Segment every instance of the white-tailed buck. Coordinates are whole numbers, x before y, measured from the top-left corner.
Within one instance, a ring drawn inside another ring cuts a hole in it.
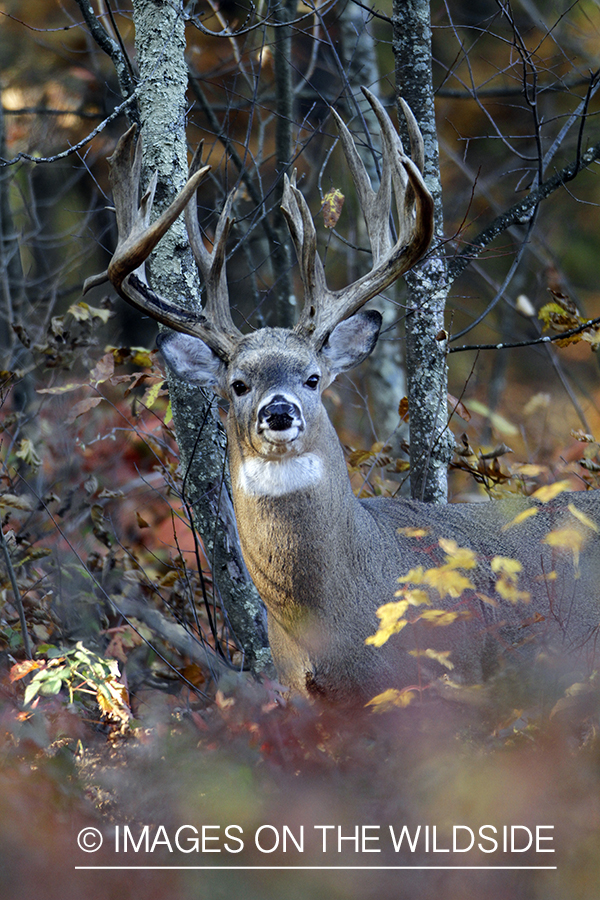
[[[561,494],[553,500],[432,506],[409,500],[357,499],[352,492],[340,444],[320,397],[337,375],[361,363],[375,347],[382,317],[376,312],[360,312],[362,306],[413,266],[428,249],[433,229],[433,201],[422,179],[423,141],[411,111],[404,105],[413,159],[406,156],[399,137],[380,103],[365,91],[380,124],[383,149],[381,185],[375,194],[347,127],[336,115],[340,137],[366,222],[373,256],[373,269],[344,290],[328,289],[311,214],[293,179],[285,181],[282,206],[297,253],[305,296],[300,321],[291,329],[265,328],[243,336],[231,318],[225,270],[226,243],[231,224],[231,195],[220,216],[210,253],[201,238],[193,197],[208,168],[195,159],[187,186],[155,224],[149,225],[155,181],[137,207],[141,152],[132,130],[123,137],[110,161],[119,238],[107,275],[118,293],[135,307],[173,329],[159,337],[160,348],[170,368],[189,381],[210,388],[229,402],[227,428],[233,497],[243,554],[249,571],[268,610],[269,640],[281,682],[301,692],[342,701],[368,699],[384,689],[423,685],[445,670],[440,662],[455,666],[450,677],[469,682],[484,679],[506,660],[543,653],[573,656],[579,675],[592,670],[600,615],[600,503],[596,492]],[[145,281],[142,263],[184,208],[189,239],[205,285],[204,313],[197,317],[158,296]],[[392,191],[398,209],[397,240],[389,238]]]

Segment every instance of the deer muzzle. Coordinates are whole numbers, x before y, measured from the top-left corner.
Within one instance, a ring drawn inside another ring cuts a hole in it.
[[[259,432],[268,429],[272,431],[286,431],[294,427],[301,427],[303,423],[302,414],[300,409],[295,403],[281,395],[276,395],[265,405],[259,409],[258,416],[258,428]]]
[[[281,445],[281,451],[284,445],[288,445],[296,439],[304,429],[305,425],[301,409],[295,399],[281,394],[277,394],[271,397],[258,409],[256,424],[257,433],[270,445]]]

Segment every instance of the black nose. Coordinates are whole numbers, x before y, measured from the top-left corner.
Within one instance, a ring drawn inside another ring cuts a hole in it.
[[[282,396],[275,396],[268,404],[260,409],[258,416],[259,427],[265,425],[270,429],[276,431],[289,429],[293,424],[301,419],[301,415],[299,407]]]

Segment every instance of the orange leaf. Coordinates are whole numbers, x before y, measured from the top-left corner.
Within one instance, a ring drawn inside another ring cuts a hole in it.
[[[11,666],[9,678],[11,683],[21,679],[34,670],[41,668],[40,662],[33,660],[26,660]]]
[[[97,384],[108,380],[114,373],[115,360],[112,351],[104,355],[96,364],[90,373],[90,379],[91,383]]]
[[[408,422],[409,418],[409,402],[407,397],[403,397],[399,403],[398,412],[400,417],[404,422]]]

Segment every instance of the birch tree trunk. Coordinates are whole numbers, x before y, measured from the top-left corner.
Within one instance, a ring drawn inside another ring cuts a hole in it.
[[[182,468],[185,475],[185,492],[194,510],[195,519],[208,557],[212,564],[215,587],[226,602],[226,610],[235,635],[245,651],[246,664],[255,672],[265,669],[270,663],[264,607],[243,563],[229,489],[224,477],[225,435],[203,392],[169,375],[169,388]],[[186,181],[188,169],[185,129],[186,92],[188,73],[184,55],[185,47],[183,4],[178,0],[133,0],[140,87],[139,103],[143,140],[143,181],[145,185],[154,171],[159,172],[154,211],[157,217]],[[200,283],[181,217],[164,237],[151,259],[150,275],[153,285],[161,294],[175,302],[184,303],[196,311],[200,311]]]
[[[425,181],[435,200],[435,229],[431,252],[426,259],[406,276],[409,298],[406,325],[406,359],[410,422],[411,493],[414,498],[440,503],[447,499],[447,467],[452,453],[452,438],[447,426],[447,377],[444,311],[448,292],[446,263],[443,251],[439,247],[443,237],[443,212],[432,77],[430,7],[429,0],[393,0],[393,48],[395,57],[397,90],[413,110],[425,141]]]

